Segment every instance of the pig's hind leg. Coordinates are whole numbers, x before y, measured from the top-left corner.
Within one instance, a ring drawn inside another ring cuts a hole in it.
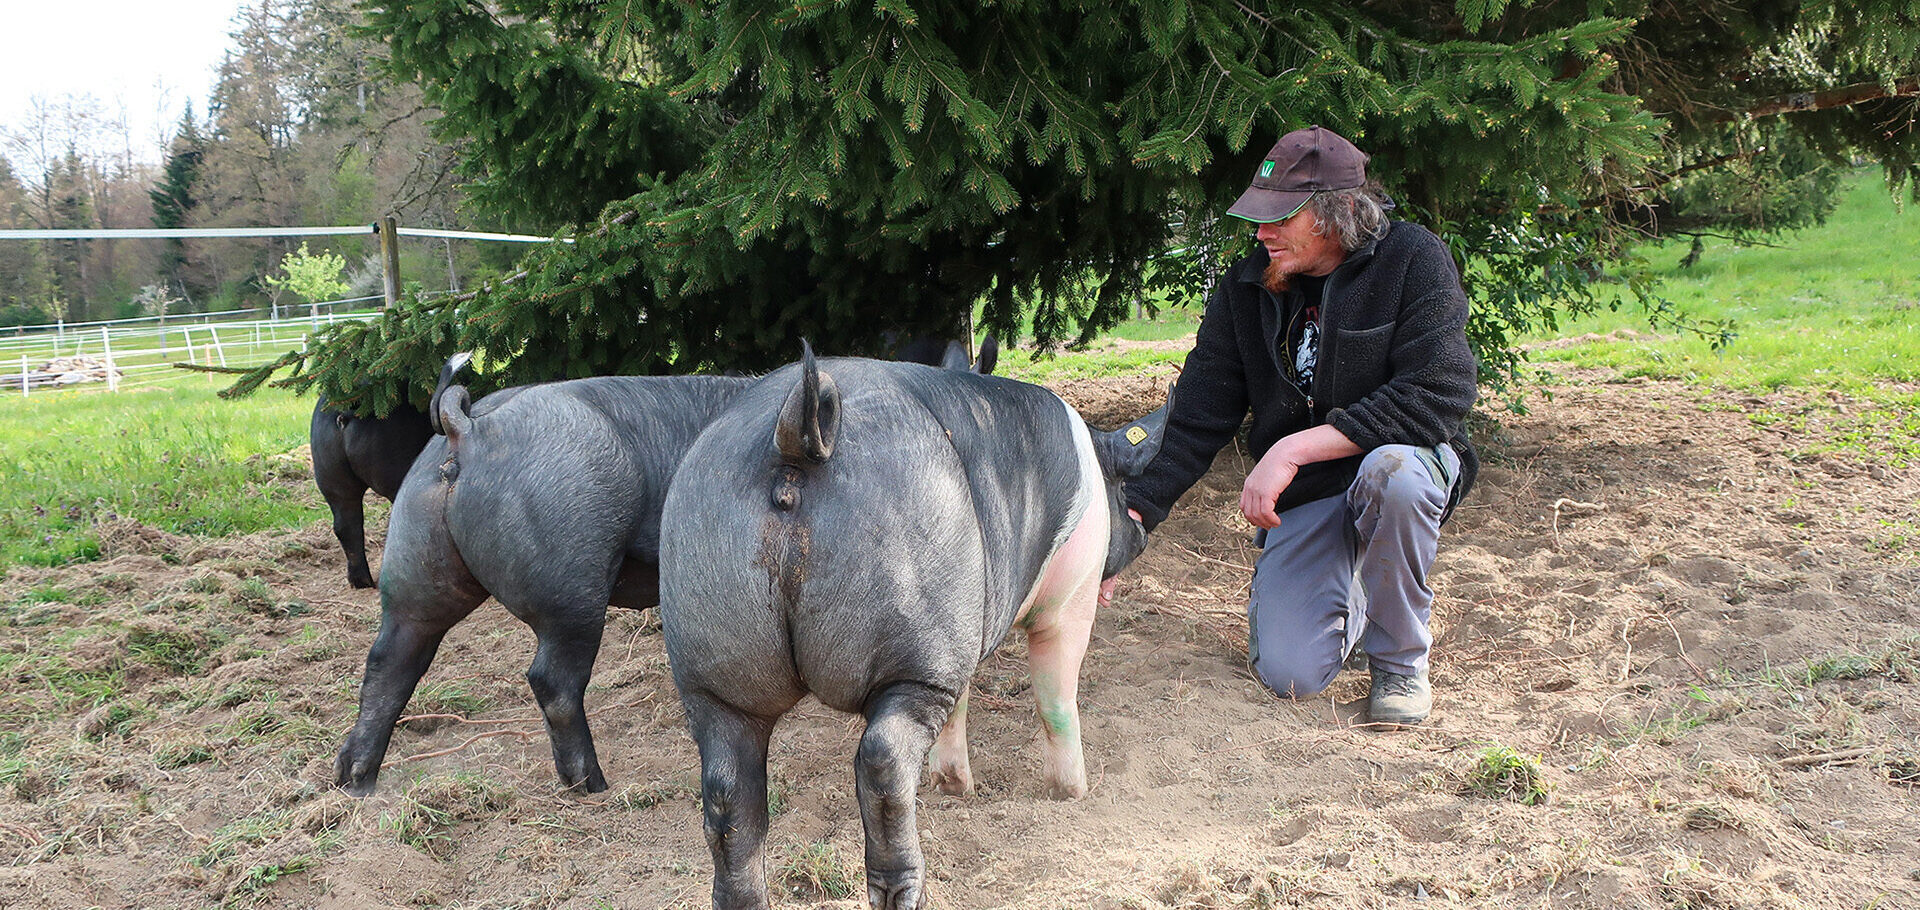
[[[488,596],[467,571],[440,518],[439,502],[444,488],[430,487],[402,497],[393,511],[381,581],[382,626],[367,656],[357,720],[336,758],[336,785],[359,797],[373,792],[395,725],[420,680],[429,667],[445,634]]]
[[[332,518],[332,530],[346,557],[350,587],[359,589],[376,587],[365,550],[364,507],[363,500],[368,487],[343,464],[329,464],[327,458],[316,453],[316,483],[328,505]]]
[[[397,722],[448,630],[483,600],[486,594],[459,590],[440,591],[429,608],[413,602],[403,593],[389,593],[396,585],[391,578],[383,592],[383,612],[381,629],[367,656],[356,723],[335,759],[335,784],[355,796],[371,795]]]
[[[766,763],[770,736],[777,718],[759,718],[739,710],[690,685],[682,685],[681,694],[690,730],[700,754],[704,833],[714,864],[713,906],[718,910],[763,910],[769,906],[764,848],[769,823]]]
[[[973,789],[966,730],[966,718],[969,702],[970,687],[964,688],[946,723],[941,729],[929,756],[932,780],[942,793],[958,796],[969,794]]]
[[[865,859],[870,907],[876,910],[916,910],[926,905],[925,864],[917,827],[915,801],[922,763],[934,738],[954,710],[954,696],[918,683],[904,682],[893,685],[868,701],[866,709],[867,725],[856,756],[856,785],[866,837]]]
[[[536,654],[525,676],[541,708],[561,785],[591,793],[605,791],[608,786],[599,764],[584,705],[584,697],[601,642],[610,590],[604,584],[589,593],[584,591],[528,609],[512,610],[532,626],[538,639]]]

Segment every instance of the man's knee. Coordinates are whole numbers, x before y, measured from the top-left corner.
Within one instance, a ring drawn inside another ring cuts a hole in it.
[[[1444,508],[1447,492],[1444,482],[1435,476],[1423,457],[1424,451],[1414,446],[1388,445],[1373,450],[1363,457],[1351,495],[1380,510],[1389,513],[1408,511],[1437,514],[1436,510]]]
[[[1314,665],[1304,661],[1291,662],[1275,659],[1256,659],[1253,664],[1254,673],[1268,688],[1281,697],[1300,699],[1316,696],[1328,687],[1340,668],[1338,661],[1330,667]]]

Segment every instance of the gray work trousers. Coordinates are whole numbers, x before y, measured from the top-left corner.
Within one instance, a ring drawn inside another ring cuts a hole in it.
[[[1429,623],[1433,594],[1426,580],[1436,553],[1440,522],[1460,468],[1457,454],[1445,444],[1430,449],[1392,444],[1370,451],[1362,460],[1356,479],[1345,493],[1309,502],[1279,514],[1280,526],[1255,535],[1262,550],[1255,567],[1248,610],[1250,662],[1257,676],[1278,695],[1293,697],[1313,696],[1328,687],[1356,645],[1360,646],[1375,668],[1405,675],[1425,675],[1432,638]]]

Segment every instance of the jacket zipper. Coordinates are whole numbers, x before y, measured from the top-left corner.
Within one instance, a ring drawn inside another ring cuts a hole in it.
[[[1299,388],[1299,373],[1297,365],[1297,350],[1285,350],[1287,371],[1289,376],[1288,386],[1305,400],[1308,408],[1310,425],[1318,425],[1320,418],[1314,398],[1310,392],[1301,392]],[[1319,321],[1321,338],[1319,348],[1316,352],[1316,362],[1320,352],[1325,350],[1325,316],[1328,282],[1323,282],[1321,286],[1320,298],[1320,310],[1322,317]],[[1285,329],[1282,347],[1293,340],[1293,330],[1307,309],[1303,306],[1294,313]],[[1316,365],[1316,381],[1319,373]]]

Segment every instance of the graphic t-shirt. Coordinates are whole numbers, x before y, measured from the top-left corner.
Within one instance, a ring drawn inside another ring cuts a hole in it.
[[[1290,357],[1291,377],[1302,394],[1310,397],[1312,382],[1317,365],[1321,328],[1321,304],[1325,281],[1325,276],[1294,276],[1291,282],[1299,294],[1297,307],[1287,321],[1289,336],[1286,340],[1285,356]]]

